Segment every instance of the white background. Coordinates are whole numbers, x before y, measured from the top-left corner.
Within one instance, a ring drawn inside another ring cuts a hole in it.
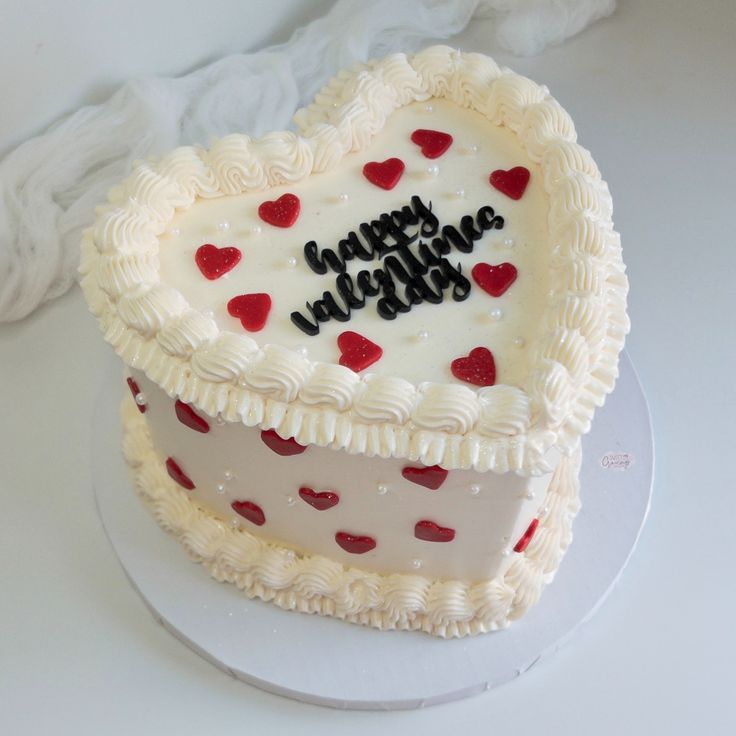
[[[497,53],[499,60],[547,85],[575,119],[581,142],[591,149],[610,185],[632,286],[630,306],[633,328],[627,347],[649,397],[655,429],[657,462],[653,508],[638,549],[618,587],[598,614],[558,653],[506,686],[475,698],[422,711],[393,713],[338,712],[285,700],[235,682],[187,649],[157,624],[127,582],[104,535],[93,502],[89,456],[92,404],[109,353],[77,289],[23,321],[0,330],[0,734],[120,734],[351,733],[638,734],[732,734],[736,729],[734,701],[736,502],[733,474],[736,348],[736,245],[734,235],[736,144],[736,2],[622,2],[615,15],[538,58],[516,59]],[[211,0],[196,6],[171,0],[98,3],[0,0],[0,152],[82,103],[101,101],[130,75],[181,73],[230,51],[255,49],[286,38],[294,27],[323,12],[329,2]],[[479,21],[452,43],[466,50],[493,51],[487,25]]]

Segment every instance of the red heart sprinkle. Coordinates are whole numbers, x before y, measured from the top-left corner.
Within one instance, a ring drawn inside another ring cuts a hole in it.
[[[189,477],[182,471],[180,467],[173,458],[168,457],[166,461],[166,466],[168,474],[174,481],[187,490],[194,490],[195,486]]]
[[[426,158],[435,159],[439,157],[447,151],[453,141],[453,137],[447,133],[439,131],[424,129],[417,129],[412,133],[411,138],[413,142],[421,147],[421,152]]]
[[[522,166],[518,166],[508,170],[499,169],[492,172],[489,181],[492,186],[512,199],[518,200],[522,197],[524,193],[530,178],[530,173],[528,169]]]
[[[363,168],[363,174],[367,180],[377,186],[386,190],[390,190],[394,188],[400,180],[405,168],[403,161],[398,158],[390,158],[382,162],[370,162],[365,164]]]
[[[493,265],[486,263],[478,263],[472,268],[471,275],[478,285],[486,292],[494,297],[498,297],[505,293],[517,278],[518,273],[516,268],[512,263],[505,262],[498,265]]]
[[[252,523],[258,526],[262,526],[265,522],[265,514],[259,505],[251,501],[240,501],[236,500],[231,503],[231,508],[237,513]]]
[[[220,248],[212,244],[204,244],[198,248],[195,254],[195,261],[201,272],[208,280],[215,280],[231,270],[238,264],[241,259],[242,253],[238,248],[231,246]]]
[[[175,409],[176,415],[180,422],[185,425],[198,432],[204,433],[208,433],[210,429],[209,423],[195,412],[191,406],[178,399],[175,404]]]
[[[299,496],[311,506],[320,511],[326,510],[333,507],[339,503],[339,495],[330,491],[317,492],[308,487],[303,487],[299,489]]]
[[[346,532],[339,531],[335,535],[335,539],[338,545],[348,552],[354,554],[362,554],[368,552],[376,547],[376,542],[372,537],[368,536],[353,535]]]
[[[147,406],[145,403],[138,403],[138,397],[142,394],[138,385],[132,377],[128,377],[126,381],[136,402],[136,405],[140,413],[145,413]]]
[[[406,479],[412,482],[423,486],[429,489],[434,490],[438,489],[444,482],[448,475],[448,470],[442,468],[438,465],[426,466],[419,467],[407,466],[402,469],[402,476]]]
[[[265,293],[256,293],[236,296],[229,301],[227,305],[228,313],[232,316],[240,319],[242,326],[247,330],[251,332],[256,332],[261,330],[265,326],[271,307],[272,303],[270,295]]]
[[[286,228],[291,227],[296,221],[300,213],[300,199],[294,194],[287,193],[272,201],[266,201],[261,204],[258,209],[258,213],[260,218],[267,223],[277,227]]]
[[[519,553],[523,552],[528,546],[537,529],[539,522],[537,518],[534,518],[527,529],[514,547],[512,551]]]
[[[477,347],[470,351],[467,357],[458,358],[452,361],[451,366],[451,371],[454,376],[459,379],[477,386],[485,387],[494,385],[496,376],[495,362],[491,351],[484,347]]]
[[[339,364],[349,368],[355,372],[359,372],[376,362],[382,357],[383,351],[381,347],[359,334],[352,331],[345,331],[338,336],[337,341],[338,348],[341,352]]]
[[[421,520],[415,524],[415,537],[421,540],[431,542],[449,542],[454,540],[456,533],[454,529],[440,526],[434,522],[429,520]]]
[[[261,431],[261,440],[273,451],[277,454],[283,456],[288,456],[297,455],[302,453],[308,448],[297,443],[293,437],[286,439],[282,438],[274,429]]]

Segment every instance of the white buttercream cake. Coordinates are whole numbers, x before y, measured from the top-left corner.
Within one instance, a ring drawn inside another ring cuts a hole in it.
[[[295,119],[298,132],[226,136],[208,150],[188,147],[137,167],[115,191],[83,238],[82,287],[107,339],[127,365],[123,447],[137,489],[158,519],[214,577],[279,606],[383,628],[417,629],[441,636],[461,636],[502,628],[525,612],[554,574],[569,543],[579,499],[580,442],[613,385],[625,336],[627,283],[608,190],[590,154],[577,144],[573,121],[544,88],[483,57],[436,46],[409,57],[400,53],[337,75]]]

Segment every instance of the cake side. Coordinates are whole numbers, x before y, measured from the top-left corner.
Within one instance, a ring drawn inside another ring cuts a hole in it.
[[[234,584],[249,596],[269,601],[289,610],[326,615],[381,629],[420,630],[440,637],[460,637],[504,628],[537,601],[544,585],[551,580],[571,540],[571,525],[579,507],[578,493],[579,447],[559,464],[541,501],[539,525],[524,551],[516,552],[504,572],[484,582],[472,583],[454,579],[433,579],[417,574],[382,574],[348,566],[324,556],[303,554],[287,546],[271,543],[242,528],[234,528],[223,519],[199,506],[190,492],[173,481],[153,446],[147,422],[129,396],[123,400],[123,451],[137,490],[148,505],[159,524],[177,538],[196,561],[201,562],[216,580]]]
[[[625,310],[626,284],[618,239],[612,228],[610,198],[590,155],[576,144],[573,123],[545,89],[494,64],[490,59],[437,47],[410,58],[398,55],[340,76],[319,95],[315,104],[298,115],[302,137],[283,132],[254,142],[245,136],[229,136],[208,152],[184,148],[151,165],[141,165],[112,198],[83,242],[82,287],[107,339],[130,366],[140,369],[171,396],[179,398],[211,417],[272,430],[301,442],[367,455],[401,458],[446,468],[539,475],[550,470],[549,450],[572,451],[615,380],[618,355],[628,326]],[[456,383],[423,385],[393,375],[357,374],[342,365],[311,361],[296,351],[220,328],[215,320],[191,306],[180,291],[161,281],[159,241],[176,212],[191,207],[194,202],[302,182],[310,175],[333,170],[351,152],[362,151],[383,128],[392,111],[416,101],[447,99],[510,131],[525,150],[548,197],[550,283],[540,321],[541,333],[530,346],[531,366],[518,385],[494,385],[476,390]]]

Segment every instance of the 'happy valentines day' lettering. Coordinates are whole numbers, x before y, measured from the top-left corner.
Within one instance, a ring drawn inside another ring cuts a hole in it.
[[[489,206],[482,206],[474,216],[462,216],[458,227],[451,225],[442,226],[432,210],[432,204],[425,205],[417,195],[411,197],[411,204],[361,224],[338,242],[337,251],[325,248],[320,250],[315,240],[304,245],[305,261],[316,274],[324,275],[330,270],[337,274],[335,288],[341,304],[330,291],[325,291],[320,299],[306,303],[306,309],[312,319],[297,311],[291,313],[291,321],[308,336],[319,334],[319,323],[333,319],[343,322],[350,320],[351,310],[364,308],[367,297],[380,296],[376,304],[377,313],[384,319],[393,320],[400,313],[409,312],[413,306],[425,302],[439,305],[450,286],[452,299],[459,302],[467,298],[472,284],[462,273],[461,264],[453,266],[446,257],[454,248],[463,253],[472,253],[475,241],[483,237],[485,231],[504,228],[504,219]],[[383,260],[381,266],[371,270],[365,269],[358,272],[355,281],[346,271],[346,263],[356,258],[363,261]],[[397,292],[397,282],[404,287],[401,297]],[[410,235],[406,230],[415,226],[417,230]],[[410,247],[416,243],[416,252]]]

